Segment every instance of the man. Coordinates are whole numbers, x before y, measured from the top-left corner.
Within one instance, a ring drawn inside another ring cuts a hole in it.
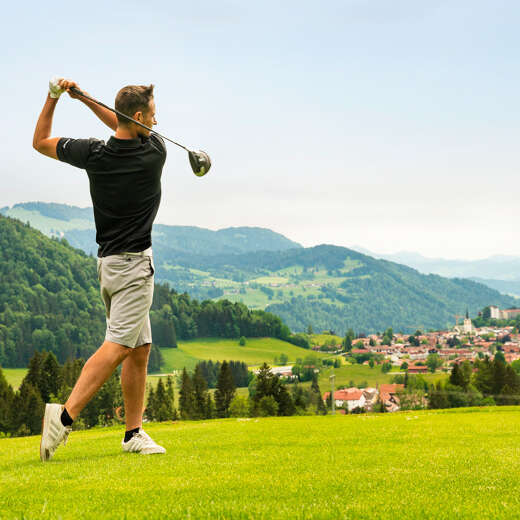
[[[125,410],[126,432],[122,444],[123,451],[146,454],[165,453],[165,449],[154,442],[142,429],[142,420],[148,359],[152,342],[149,311],[152,302],[154,285],[154,267],[151,246],[151,229],[159,207],[161,195],[161,176],[166,157],[166,149],[162,139],[139,126],[120,118],[110,111],[71,92],[72,87],[80,88],[74,81],[63,79],[50,83],[49,93],[35,129],[33,147],[42,154],[86,170],[88,175],[96,225],[96,240],[99,245],[97,267],[101,293],[106,309],[107,330],[104,342],[86,363],[65,405],[47,403],[43,421],[40,454],[41,461],[50,460],[61,441],[66,442],[73,421],[121,362],[121,380]],[[106,142],[96,139],[77,139],[50,137],[54,110],[61,94],[66,90],[71,98],[80,98],[115,134]],[[118,92],[115,102],[116,109],[149,127],[156,124],[153,86],[126,86]]]

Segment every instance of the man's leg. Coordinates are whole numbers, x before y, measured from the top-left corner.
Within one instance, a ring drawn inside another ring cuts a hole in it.
[[[78,416],[81,411],[100,388],[112,374],[120,363],[132,353],[132,349],[119,344],[108,341],[105,341],[100,347],[88,360],[85,364],[79,377],[65,405],[65,409],[73,420]]]
[[[129,350],[132,350],[123,362],[121,376],[121,382],[124,401],[125,412],[126,430],[128,431],[142,427],[142,417],[144,409],[144,401],[148,361],[151,345],[146,344]]]

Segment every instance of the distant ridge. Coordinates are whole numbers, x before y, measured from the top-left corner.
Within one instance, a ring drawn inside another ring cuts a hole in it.
[[[275,251],[303,247],[297,243],[274,231],[259,227],[231,227],[215,231],[195,226],[173,226],[155,223],[152,238],[154,248],[159,248],[166,254],[181,251],[196,254],[208,255],[234,253],[244,253],[256,251]],[[16,203],[12,208],[6,207],[0,209],[0,213],[29,223],[33,227],[50,236],[64,238],[74,247],[81,249],[88,254],[97,254],[97,246],[95,242],[95,229],[92,207],[82,208],[65,204],[37,202]]]

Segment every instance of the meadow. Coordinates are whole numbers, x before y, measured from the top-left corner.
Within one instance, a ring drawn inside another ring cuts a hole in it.
[[[248,338],[245,346],[239,346],[237,339],[202,338],[188,341],[179,341],[177,349],[162,348],[161,351],[165,361],[162,367],[163,372],[169,372],[173,370],[182,370],[185,362],[189,361],[194,368],[197,362],[203,359],[216,361],[231,360],[241,361],[251,365],[261,365],[265,360],[268,364],[273,365],[274,357],[278,357],[283,353],[287,354],[289,362],[295,362],[297,358],[303,358],[314,351],[304,349],[275,338]],[[329,354],[319,352],[315,353],[320,358],[329,357]]]
[[[43,464],[38,459],[39,437],[0,439],[0,519],[23,519],[93,518],[128,519],[185,518],[196,519],[415,519],[419,518],[442,519],[518,518],[520,502],[520,407],[491,407],[451,410],[404,412],[374,415],[276,417],[148,424],[145,429],[168,450],[165,455],[145,456],[121,453],[122,427],[100,428],[72,433],[66,447],[61,446],[51,462]]]

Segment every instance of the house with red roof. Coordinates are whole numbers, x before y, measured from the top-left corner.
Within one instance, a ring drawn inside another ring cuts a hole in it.
[[[346,404],[350,413],[356,407],[361,408],[365,406],[366,398],[362,390],[354,387],[350,387],[352,388],[338,390],[334,392],[335,407],[341,407]],[[323,399],[325,404],[330,395],[330,392],[325,392]]]

